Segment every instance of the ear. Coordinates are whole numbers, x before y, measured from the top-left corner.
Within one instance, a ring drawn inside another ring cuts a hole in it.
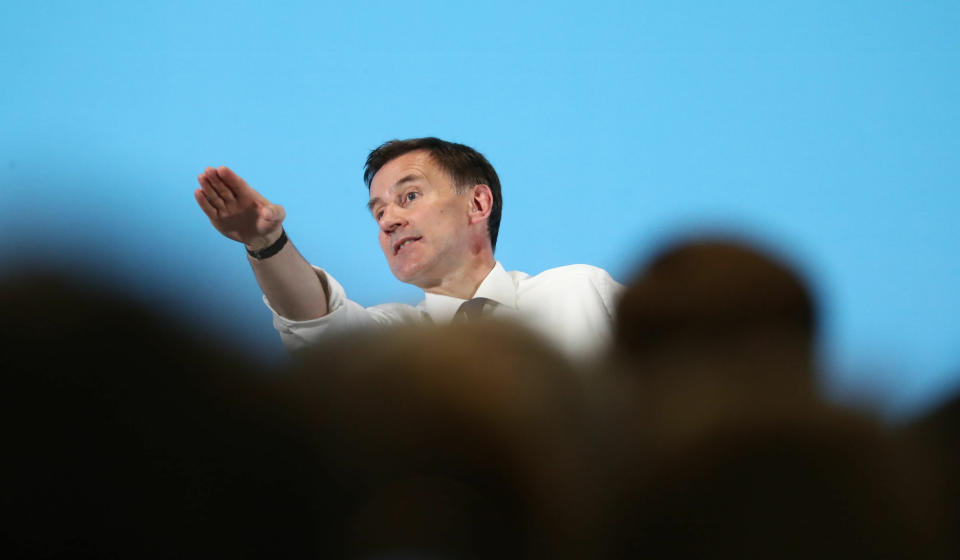
[[[477,184],[470,190],[470,199],[469,220],[471,224],[485,221],[489,216],[492,210],[493,200],[492,192],[489,186],[484,184]]]

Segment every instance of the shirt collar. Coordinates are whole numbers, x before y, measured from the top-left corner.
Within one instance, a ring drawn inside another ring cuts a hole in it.
[[[484,297],[494,301],[501,305],[515,310],[517,306],[516,301],[517,297],[516,286],[512,279],[499,262],[496,262],[493,268],[480,284],[473,297]],[[445,295],[426,293],[424,304],[426,312],[436,322],[450,322],[460,306],[466,300]]]

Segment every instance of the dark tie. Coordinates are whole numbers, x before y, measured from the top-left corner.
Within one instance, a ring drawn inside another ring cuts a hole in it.
[[[472,321],[478,319],[482,316],[484,308],[490,306],[495,302],[487,298],[479,297],[465,301],[458,309],[453,318],[453,322]]]

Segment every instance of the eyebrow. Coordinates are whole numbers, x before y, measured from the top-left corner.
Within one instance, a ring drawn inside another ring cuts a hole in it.
[[[398,180],[391,188],[394,192],[399,187],[407,183],[413,182],[419,180],[420,176],[413,174],[409,174]],[[381,200],[378,196],[368,201],[367,206],[368,212],[372,213],[374,208]]]

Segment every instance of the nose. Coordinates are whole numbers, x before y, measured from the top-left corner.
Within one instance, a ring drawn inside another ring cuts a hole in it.
[[[386,233],[391,233],[407,223],[401,212],[392,205],[389,205],[383,209],[383,213],[379,220],[379,224],[382,230]]]

